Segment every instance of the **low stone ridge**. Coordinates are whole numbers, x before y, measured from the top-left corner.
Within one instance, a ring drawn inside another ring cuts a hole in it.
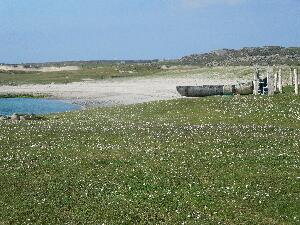
[[[278,46],[266,46],[264,47],[246,47],[238,50],[232,49],[224,49],[213,51],[209,53],[199,54],[193,54],[182,58],[177,61],[183,64],[187,64],[205,66],[250,66],[259,65],[263,66],[272,65],[287,65],[300,66],[300,47],[291,47],[287,48]]]
[[[15,113],[10,116],[6,116],[0,115],[0,121],[18,121],[35,120],[43,120],[44,118],[45,117],[34,115],[35,114],[25,115],[20,115]]]

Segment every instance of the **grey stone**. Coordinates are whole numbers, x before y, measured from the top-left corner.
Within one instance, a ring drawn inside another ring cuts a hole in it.
[[[248,82],[246,83],[242,83],[235,86],[235,93],[241,95],[248,95],[253,94],[254,88],[254,83],[252,82]]]
[[[8,120],[6,119],[8,118],[4,116],[0,116],[0,121]]]
[[[20,116],[19,120],[20,118],[20,121],[25,121],[26,119],[26,117],[24,116]]]
[[[16,121],[20,120],[20,116],[14,113],[10,118],[12,121]]]

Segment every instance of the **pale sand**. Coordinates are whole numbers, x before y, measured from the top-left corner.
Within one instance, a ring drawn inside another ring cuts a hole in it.
[[[16,71],[33,72],[52,72],[69,71],[80,70],[80,67],[76,66],[68,66],[56,67],[52,66],[48,67],[32,68],[24,68],[24,66],[20,65],[16,66],[4,65],[0,65],[0,70],[5,71]]]
[[[199,75],[188,75],[184,76],[165,76],[147,77],[125,78],[119,78],[104,80],[81,82],[77,82],[66,84],[31,85],[9,86],[0,86],[0,94],[15,93],[40,94],[49,95],[53,98],[60,99],[86,106],[102,106],[125,105],[140,103],[158,100],[163,100],[179,98],[181,97],[176,90],[176,86],[181,85],[201,85],[234,84],[238,81],[233,78],[226,78],[225,76]]]

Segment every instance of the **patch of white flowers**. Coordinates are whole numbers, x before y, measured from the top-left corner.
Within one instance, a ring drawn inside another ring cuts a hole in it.
[[[205,220],[221,224],[223,216],[231,213],[235,215],[257,213],[258,218],[264,218],[269,207],[274,208],[281,198],[289,199],[284,202],[299,201],[296,193],[291,192],[299,182],[300,153],[300,130],[297,124],[285,125],[283,120],[299,122],[300,110],[299,100],[287,103],[287,110],[282,109],[267,98],[261,98],[261,104],[265,104],[264,110],[252,98],[234,97],[227,105],[226,98],[214,99],[204,99],[199,103],[208,105],[211,100],[210,107],[215,108],[214,112],[201,112],[206,109],[200,106],[197,112],[197,102],[192,102],[195,106],[185,111],[180,101],[165,102],[165,108],[158,108],[150,103],[132,107],[105,109],[95,109],[64,114],[46,121],[27,121],[18,123],[0,122],[0,144],[1,148],[0,168],[7,177],[17,178],[19,173],[30,174],[41,168],[48,168],[49,170],[43,171],[46,182],[59,178],[50,172],[60,167],[59,175],[65,179],[66,184],[61,183],[63,188],[70,186],[78,191],[77,199],[100,203],[104,201],[103,209],[118,206],[122,215],[126,215],[126,207],[133,205],[147,207],[159,206],[160,213],[169,216],[175,213],[184,218],[182,225],[190,221]],[[33,200],[41,206],[52,200],[41,190]],[[282,220],[286,220],[286,214],[278,215]],[[293,215],[294,221],[299,221],[299,216]],[[155,110],[159,112],[156,117]]]

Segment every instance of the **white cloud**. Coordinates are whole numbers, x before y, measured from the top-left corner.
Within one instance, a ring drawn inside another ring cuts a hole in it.
[[[242,2],[244,0],[181,0],[184,6],[193,8],[204,7],[211,5],[220,4],[224,4],[235,5]]]

